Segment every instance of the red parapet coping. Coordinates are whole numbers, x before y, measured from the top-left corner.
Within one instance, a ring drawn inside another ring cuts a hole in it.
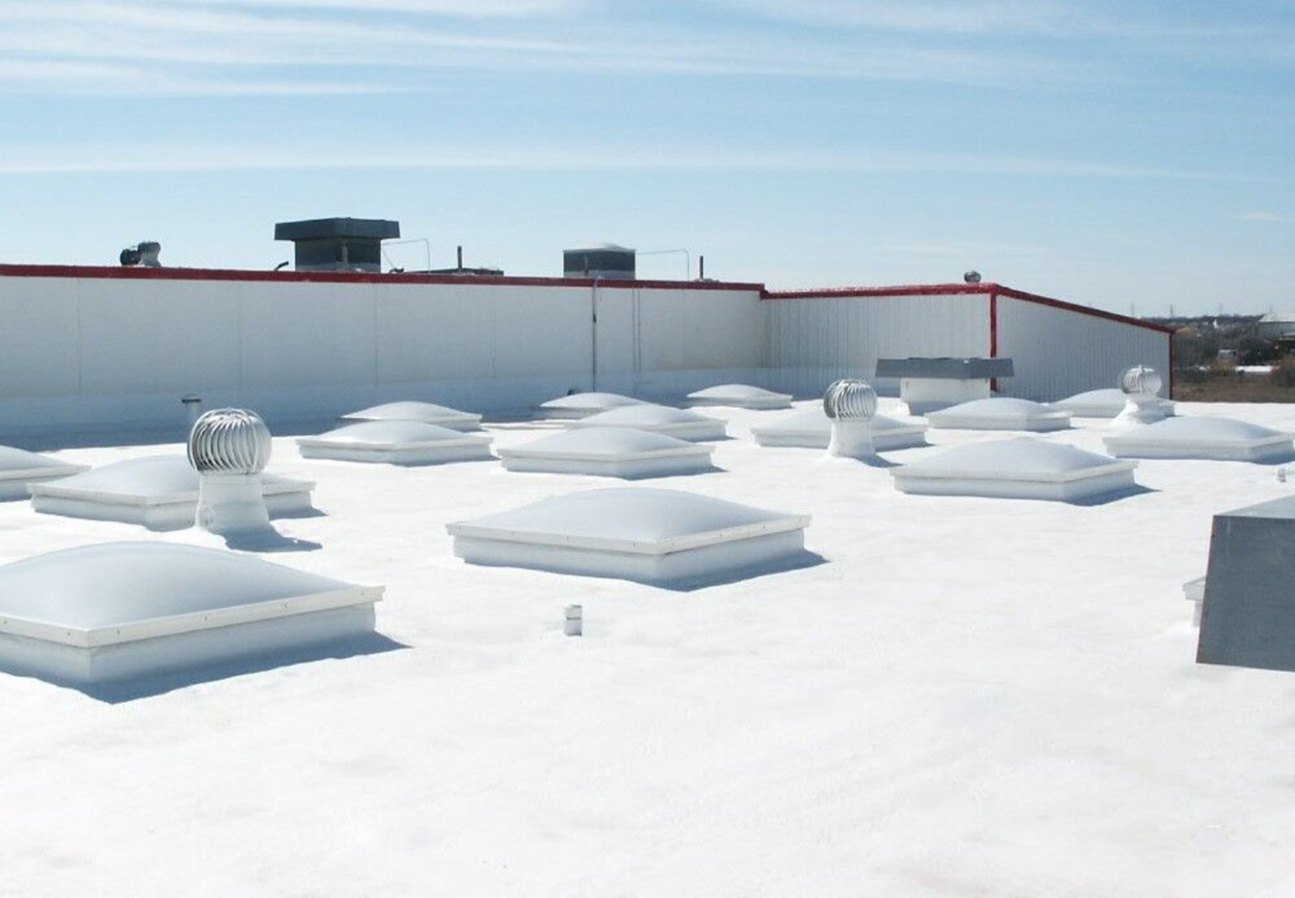
[[[764,284],[711,281],[615,280],[584,278],[493,276],[359,272],[313,272],[163,267],[158,268],[134,267],[0,264],[0,277],[73,278],[78,279],[209,281],[234,282],[441,285],[480,285],[567,288],[592,288],[595,284],[603,289],[637,289],[641,288],[752,292],[763,294]]]
[[[994,283],[956,284],[904,285],[885,287],[851,287],[788,291],[765,291],[761,298],[771,300],[831,298],[872,298],[922,296],[989,295],[993,304],[995,297],[1001,296],[1035,304],[1042,305],[1168,334],[1174,333],[1174,328],[1156,324],[1139,319],[1104,310],[1030,293]]]

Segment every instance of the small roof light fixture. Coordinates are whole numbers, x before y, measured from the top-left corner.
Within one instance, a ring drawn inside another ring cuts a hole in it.
[[[432,424],[405,420],[380,420],[355,423],[315,436],[297,438],[297,444],[303,458],[403,465],[424,465],[477,460],[494,460],[490,448],[492,437],[484,434],[471,434]]]
[[[668,435],[683,440],[694,441],[727,439],[727,429],[724,421],[681,409],[651,404],[638,404],[632,406],[617,408],[579,419],[567,421],[565,426],[571,429],[599,427],[612,427],[627,428]]]
[[[1165,415],[1158,395],[1162,385],[1161,377],[1154,369],[1139,365],[1125,370],[1120,377],[1120,388],[1127,400],[1125,406],[1115,420],[1115,426],[1127,426],[1153,423],[1164,419]]]
[[[477,519],[448,524],[456,555],[473,564],[516,567],[595,577],[611,577],[679,589],[752,576],[803,565],[814,558],[804,550],[804,532],[809,516],[773,512],[677,490],[622,487],[569,493]]]
[[[1070,502],[1132,491],[1136,485],[1132,474],[1137,462],[1118,460],[1064,444],[1047,442],[1029,437],[968,444],[911,464],[890,469],[896,488],[905,493],[948,496],[975,496],[995,498],[1035,499]]]
[[[64,478],[86,470],[85,466],[67,463],[51,457],[8,446],[0,446],[0,501],[25,499],[31,494],[29,485]]]
[[[786,417],[772,423],[751,428],[751,432],[758,445],[765,447],[795,447],[825,450],[830,444],[832,423],[827,417],[822,405],[818,404],[811,409]],[[876,414],[871,420],[873,445],[877,452],[929,446],[924,436],[929,426],[923,422],[907,422]]]
[[[542,416],[551,419],[565,420],[578,419],[609,410],[634,405],[648,405],[647,401],[619,394],[604,392],[571,392],[566,395],[542,403],[537,409]]]
[[[33,510],[38,512],[95,520],[116,521],[139,525],[155,531],[186,529],[194,525],[201,479],[183,455],[159,455],[122,460],[64,478],[31,484]],[[311,499],[314,483],[270,474],[262,474],[262,492],[271,518],[301,516],[315,514]]]
[[[1268,463],[1279,463],[1295,459],[1295,441],[1290,433],[1285,433],[1240,420],[1217,417],[1173,417],[1106,436],[1104,442],[1107,449],[1115,457],[1157,459],[1198,459]]]
[[[832,383],[827,389],[823,398],[823,412],[831,423],[831,436],[827,451],[828,456],[874,461],[878,459],[873,442],[871,422],[876,413],[878,405],[877,395],[871,386],[862,380],[844,379]]]
[[[353,652],[357,640],[374,639],[374,603],[382,598],[383,587],[364,587],[292,569],[234,552],[159,542],[125,542],[84,546],[32,557],[0,567],[0,670],[90,691],[107,685],[138,684],[145,694],[156,688],[158,674],[197,676],[242,659],[266,659],[273,663]]]
[[[743,384],[724,384],[689,393],[687,397],[693,406],[720,406],[762,410],[791,408],[792,395],[774,392],[757,386]]]
[[[1069,428],[1071,413],[1048,405],[1017,398],[994,397],[975,400],[928,413],[926,417],[931,426],[938,429],[1010,430],[1038,432],[1054,431]]]
[[[480,428],[481,415],[421,401],[399,401],[371,407],[343,415],[339,420],[345,423],[372,421],[413,421],[461,431],[474,431]]]
[[[187,453],[189,463],[200,476],[200,489],[194,524],[197,528],[222,536],[271,531],[267,506],[263,496],[261,476],[271,456],[271,434],[262,418],[251,410],[225,408],[205,412],[195,423],[188,438]]]
[[[518,447],[498,448],[498,453],[504,468],[511,471],[593,475],[633,479],[699,473],[715,470],[711,460],[714,447],[693,443],[664,434],[619,427],[590,427],[554,433]]]
[[[978,271],[970,270],[964,273],[964,282],[968,284],[973,285],[981,283],[982,277]]]

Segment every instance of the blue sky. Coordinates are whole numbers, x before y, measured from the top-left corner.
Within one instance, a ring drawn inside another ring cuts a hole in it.
[[[397,218],[406,237],[430,239],[434,266],[450,265],[459,242],[470,264],[497,264],[512,274],[558,274],[563,246],[610,240],[648,250],[686,248],[707,258],[707,275],[786,287],[957,281],[968,267],[1016,287],[1136,314],[1295,309],[1295,0],[1230,3],[799,0],[707,0],[642,4],[575,0],[51,0],[0,4],[0,201],[4,262],[113,263],[122,245],[159,239],[168,265],[267,268],[291,255],[271,238],[274,221],[334,215]],[[685,257],[667,253],[639,260],[644,276],[683,277]],[[421,245],[391,248],[396,264],[421,266]]]

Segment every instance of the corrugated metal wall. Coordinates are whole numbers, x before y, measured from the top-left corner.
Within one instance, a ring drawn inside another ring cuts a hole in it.
[[[988,356],[990,332],[988,295],[886,296],[766,299],[770,387],[803,396],[821,393],[835,378],[860,377],[873,381],[876,359],[889,357],[934,356]],[[880,381],[874,384],[881,393],[897,394],[898,382]]]
[[[1065,309],[1001,296],[997,300],[998,356],[1014,359],[1015,377],[998,381],[1001,394],[1043,401],[1054,401],[1088,390],[1117,386],[1118,376],[1123,369],[1138,364],[1149,365],[1164,375],[1167,384],[1170,367],[1170,335],[1150,329]]]

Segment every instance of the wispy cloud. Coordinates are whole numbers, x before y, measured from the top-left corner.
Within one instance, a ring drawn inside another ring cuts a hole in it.
[[[696,146],[596,143],[586,141],[570,145],[475,144],[437,148],[389,147],[344,151],[314,145],[216,144],[186,145],[176,144],[10,147],[0,162],[0,175],[27,175],[73,172],[122,172],[345,169],[676,170],[968,174],[1053,177],[1085,179],[1263,182],[1270,180],[1248,174],[1152,168],[1088,161],[1007,156],[884,152],[869,153],[844,150],[791,148],[753,151],[745,147],[700,147]]]
[[[1292,221],[1289,217],[1281,213],[1272,211],[1249,211],[1232,216],[1236,220],[1249,222],[1270,223],[1279,223],[1284,224]]]

